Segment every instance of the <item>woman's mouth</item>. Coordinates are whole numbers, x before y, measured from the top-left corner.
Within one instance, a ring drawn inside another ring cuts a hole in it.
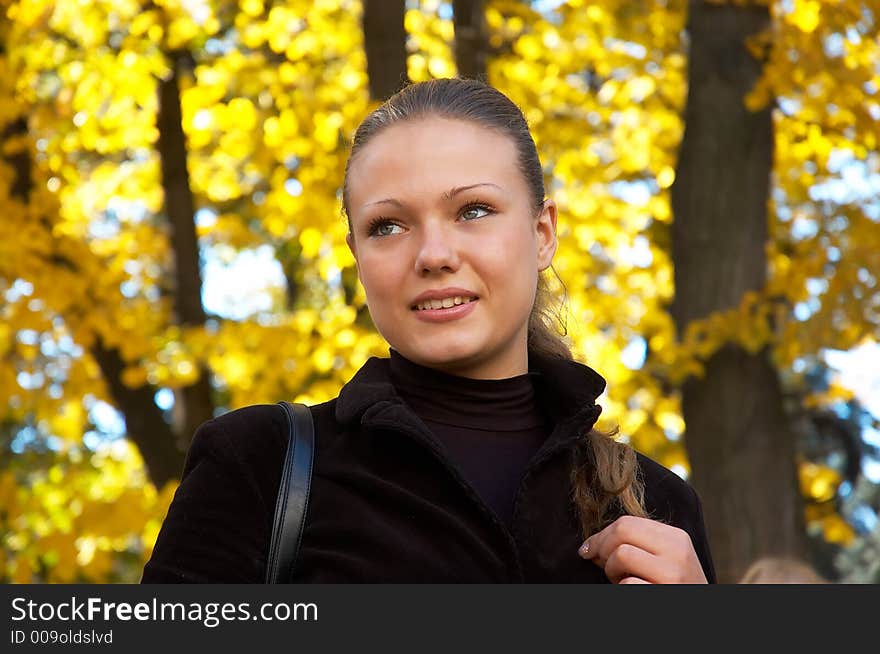
[[[476,296],[452,296],[454,297],[445,298],[441,300],[427,300],[419,303],[411,309],[419,311],[444,309],[449,308],[474,301],[478,299]]]
[[[429,322],[442,322],[459,319],[471,313],[474,309],[478,301],[478,297],[463,297],[457,296],[450,298],[446,298],[442,300],[431,300],[422,302],[411,308],[417,318]]]

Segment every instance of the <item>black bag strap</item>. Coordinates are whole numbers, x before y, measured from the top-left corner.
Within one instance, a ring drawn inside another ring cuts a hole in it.
[[[314,428],[311,412],[306,404],[294,403],[278,402],[284,410],[289,429],[289,440],[276,505],[266,571],[266,583],[289,583],[298,554],[308,503],[314,452]]]

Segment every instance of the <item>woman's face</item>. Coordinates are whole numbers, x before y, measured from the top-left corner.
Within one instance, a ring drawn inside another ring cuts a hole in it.
[[[516,148],[511,138],[472,122],[433,117],[398,123],[375,136],[350,164],[348,184],[349,215],[352,231],[347,240],[355,259],[373,322],[390,346],[412,361],[461,376],[486,379],[510,377],[527,372],[527,325],[535,297],[538,273],[549,266],[556,249],[556,207],[548,200],[536,217],[525,179],[518,168]],[[439,300],[461,296],[477,299],[451,308],[429,309],[416,307],[425,293]]]

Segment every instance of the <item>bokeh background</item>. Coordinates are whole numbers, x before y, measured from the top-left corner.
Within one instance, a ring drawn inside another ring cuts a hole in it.
[[[539,146],[550,196],[560,205],[557,271],[567,293],[567,331],[576,356],[608,379],[600,424],[693,483],[701,495],[721,580],[732,581],[759,555],[784,554],[804,559],[832,581],[880,582],[880,347],[880,155],[880,2],[848,0],[697,1],[673,0],[519,1],[355,0],[0,0],[0,549],[0,580],[13,583],[138,581],[178,481],[189,440],[199,423],[243,405],[287,400],[315,403],[331,398],[369,356],[388,356],[387,344],[374,330],[346,243],[339,191],[347,150],[359,119],[405,82],[460,75],[487,79],[523,107]]]

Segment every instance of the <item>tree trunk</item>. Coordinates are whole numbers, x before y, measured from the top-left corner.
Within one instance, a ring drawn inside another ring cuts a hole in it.
[[[405,0],[365,0],[363,4],[363,21],[364,41],[367,63],[368,81],[371,99],[376,100],[385,100],[409,83],[407,71],[406,36],[404,21],[405,13]]]
[[[200,255],[194,217],[195,211],[187,167],[187,152],[182,123],[178,76],[182,64],[189,60],[188,53],[176,52],[169,55],[172,71],[168,78],[159,82],[158,143],[166,212],[171,230],[171,244],[174,255],[175,309],[177,323],[185,327],[204,325],[206,319],[201,297]],[[176,393],[175,409],[177,432],[183,439],[180,444],[185,447],[200,424],[213,418],[213,404],[208,370],[201,366],[196,384],[184,387]]]
[[[154,399],[156,389],[149,385],[145,385],[135,388],[129,388],[122,383],[121,376],[125,363],[117,350],[105,348],[98,339],[90,351],[98,364],[117,409],[122,412],[125,418],[127,435],[138,448],[148,472],[150,479],[156,487],[161,489],[166,482],[180,478],[183,468],[185,454],[178,446],[174,431],[165,421],[161,410],[156,405]]]
[[[773,154],[773,138],[770,108],[754,113],[747,111],[742,100],[760,75],[760,65],[748,54],[743,41],[769,24],[767,7],[716,6],[700,0],[691,0],[688,30],[690,37],[689,84],[684,133],[672,195],[672,250],[675,273],[675,296],[671,310],[680,336],[690,322],[739,305],[744,292],[763,288],[766,277],[767,205]],[[807,548],[795,458],[795,439],[784,412],[780,384],[766,349],[755,355],[728,344],[707,362],[704,379],[689,378],[681,390],[686,429],[685,442],[692,470],[692,481],[703,502],[709,538],[721,582],[734,582],[755,558],[770,554],[803,556]]]
[[[15,173],[15,178],[10,186],[10,195],[26,204],[29,202],[29,197],[33,186],[31,176],[31,162],[29,152],[27,148],[22,147],[16,151],[2,153],[3,158]],[[4,127],[3,133],[0,137],[0,144],[5,144],[12,139],[27,134],[28,130],[26,118],[20,117]],[[4,54],[0,49],[0,54]]]
[[[488,39],[486,30],[483,0],[454,0],[453,5],[454,12],[455,54],[458,76],[462,78],[485,80],[488,48]]]

